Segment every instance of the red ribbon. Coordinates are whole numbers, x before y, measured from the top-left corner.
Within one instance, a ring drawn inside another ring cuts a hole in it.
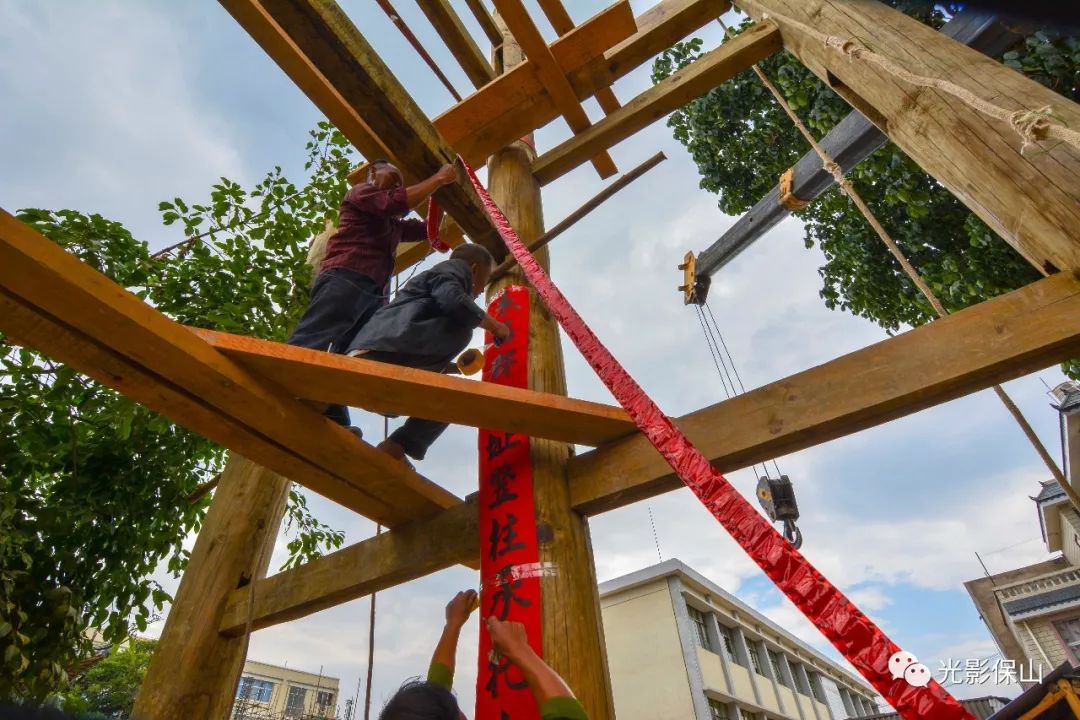
[[[426,231],[428,243],[433,250],[442,253],[450,251],[450,246],[440,240],[439,234],[439,230],[442,213],[442,209],[433,195],[428,201],[426,217]]]
[[[888,660],[900,648],[798,552],[742,496],[664,414],[593,333],[520,240],[514,230],[467,162],[464,166],[488,214],[507,247],[552,314],[642,432],[684,482],[763,571],[905,720],[975,720],[973,716],[934,679],[926,687],[917,687],[891,675]]]

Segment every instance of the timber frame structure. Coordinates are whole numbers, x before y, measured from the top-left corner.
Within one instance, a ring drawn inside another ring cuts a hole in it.
[[[334,0],[219,0],[232,16],[367,158],[386,157],[401,168],[407,182],[427,176],[459,155],[471,164],[489,163],[489,187],[527,244],[543,234],[539,188],[588,162],[605,178],[617,172],[609,148],[775,52],[787,49],[994,229],[1047,277],[1023,288],[675,420],[720,471],[732,470],[859,431],[1057,363],[1080,354],[1080,152],[1063,142],[1026,155],[1014,129],[937,90],[913,87],[877,67],[846,58],[804,32],[803,23],[831,36],[855,37],[913,72],[948,79],[978,96],[1020,112],[1050,106],[1066,127],[1080,127],[1079,106],[954,40],[872,0],[741,0],[755,25],[622,105],[611,90],[617,80],[730,9],[727,0],[663,0],[636,18],[623,0],[576,26],[558,0],[539,1],[558,38],[548,45],[520,0],[494,0],[495,17],[477,0],[468,3],[495,49],[490,59],[482,53],[448,0],[418,0],[477,90],[435,118],[428,119]],[[678,488],[681,484],[620,407],[567,398],[557,326],[535,322],[529,389],[504,387],[181,326],[0,210],[0,328],[7,340],[39,350],[233,451],[208,513],[135,708],[135,718],[227,718],[249,631],[282,623],[457,564],[476,565],[480,553],[476,504],[455,496],[320,416],[313,404],[330,402],[532,436],[539,524],[547,527],[541,559],[557,558],[562,575],[543,579],[545,657],[573,686],[593,720],[613,718],[586,517]],[[291,481],[390,528],[387,532],[263,580]],[[441,189],[435,196],[465,236],[502,258],[506,252],[468,182]],[[539,153],[521,139],[560,116],[574,132],[568,140]],[[399,249],[398,272],[427,255],[425,243]],[[580,102],[594,96],[606,115],[591,123]],[[519,270],[509,266],[496,286],[523,282]],[[576,456],[569,443],[595,447]]]

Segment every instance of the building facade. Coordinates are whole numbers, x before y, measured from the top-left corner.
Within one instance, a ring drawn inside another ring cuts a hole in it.
[[[877,693],[868,685],[679,561],[673,559],[600,585],[600,594],[609,666],[617,718],[625,720],[840,720],[878,713]]]
[[[245,663],[233,708],[232,720],[312,720],[337,718],[339,680],[319,674],[249,660]]]
[[[1039,678],[1065,662],[1080,668],[1080,516],[1057,481],[1047,481],[1033,499],[1046,549],[1053,556],[1046,561],[966,582],[965,586],[1004,659],[1014,663],[1021,686],[1029,689]],[[1067,481],[1076,487],[1073,469],[1080,471],[1077,461],[1080,456],[1080,386],[1068,381],[1053,391],[1061,417],[1064,462]]]

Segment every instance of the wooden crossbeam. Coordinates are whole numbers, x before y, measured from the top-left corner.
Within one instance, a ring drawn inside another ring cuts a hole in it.
[[[259,5],[291,41],[262,46],[286,70],[299,64],[295,56],[299,54],[324,77],[356,115],[361,116],[369,129],[389,151],[389,155],[409,178],[422,178],[431,175],[442,165],[453,160],[455,155],[420,109],[336,3],[329,1],[297,0],[221,0],[242,25],[257,13],[243,9],[243,5]],[[440,203],[472,240],[494,250],[503,247],[471,188],[459,183],[444,187],[435,194]],[[311,99],[325,112],[329,112],[320,102],[330,102],[323,94]],[[264,35],[245,26],[256,41],[262,44]]]
[[[250,606],[253,631],[304,616],[438,571],[460,563],[474,563],[479,557],[479,533],[476,504],[466,502],[427,519],[390,531],[261,580],[256,584],[254,604],[250,600],[250,586],[235,590],[228,602],[220,623],[220,632],[226,635],[240,635],[246,628]]]
[[[314,491],[378,521],[395,526],[461,502],[455,496],[368,445],[303,404],[258,379],[184,328],[0,209],[0,292],[4,292],[5,310],[0,316],[0,330],[113,388],[132,395],[152,409],[310,487]]]
[[[553,28],[559,36],[566,35],[574,29],[575,24],[560,0],[539,0],[539,5]],[[614,112],[621,106],[611,87],[605,87],[597,90],[595,97],[602,110],[607,114]]]
[[[294,397],[363,408],[374,412],[410,416],[595,446],[637,431],[622,408],[549,394],[354,358],[285,345],[247,337],[192,328],[193,332],[227,357],[278,386]]]
[[[680,418],[675,422],[720,471],[729,471],[838,438],[1046,367],[1080,354],[1080,281],[1064,272],[824,364]],[[640,434],[570,459],[568,470],[573,506],[593,515],[682,486],[660,456]]]
[[[628,73],[691,32],[714,20],[731,6],[726,0],[663,0],[637,18],[626,17],[624,4],[613,5],[551,44],[552,53],[580,99],[586,99]],[[445,140],[468,161],[475,165],[486,161],[488,156],[557,117],[559,112],[543,88],[532,62],[524,62],[434,119],[433,123]],[[358,168],[349,175],[351,183],[362,181],[361,172]]]
[[[502,35],[497,25],[484,4],[483,0],[465,0],[470,9],[493,47],[499,47],[503,42]]]
[[[540,184],[546,184],[576,167],[600,150],[609,148],[626,138],[781,49],[782,43],[780,32],[775,25],[767,22],[752,27],[640,94],[621,108],[594,125],[540,156],[534,164],[534,173]]]
[[[756,19],[766,15],[780,26],[786,49],[883,131],[901,150],[943,185],[1043,273],[1080,268],[1080,245],[1075,238],[1080,223],[1080,151],[1064,143],[1045,142],[1037,149],[1022,150],[1024,142],[1009,122],[986,116],[951,94],[910,84],[864,58],[856,59],[825,45],[822,39],[780,18],[787,16],[828,36],[850,38],[913,73],[950,82],[1011,112],[1050,107],[1053,120],[1071,128],[1080,127],[1080,106],[1047,87],[881,3],[834,0],[749,0],[739,5]]]
[[[495,72],[485,55],[477,45],[448,0],[418,0],[419,6],[476,88],[482,87],[495,78]]]
[[[590,127],[591,123],[551,50],[544,40],[521,0],[494,0],[500,16],[528,59],[533,63],[542,84],[574,133],[581,133]],[[592,163],[602,178],[610,177],[618,171],[614,162],[606,152],[598,152],[592,159]],[[630,14],[628,2],[624,1],[627,6],[626,14]]]

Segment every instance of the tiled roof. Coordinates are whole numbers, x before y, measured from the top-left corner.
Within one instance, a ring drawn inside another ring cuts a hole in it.
[[[1063,497],[1065,494],[1060,484],[1056,481],[1051,481],[1045,484],[1044,484],[1039,494],[1035,497],[1035,501],[1040,503],[1044,501],[1054,499],[1058,497]]]
[[[1080,600],[1080,585],[1074,585],[1004,603],[1004,607],[1007,613],[1012,616],[1022,615],[1074,601]]]

